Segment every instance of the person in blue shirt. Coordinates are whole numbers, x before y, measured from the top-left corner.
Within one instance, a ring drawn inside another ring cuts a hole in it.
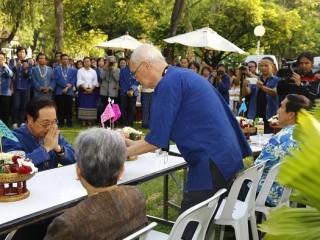
[[[280,78],[274,75],[273,74],[275,66],[273,59],[270,57],[265,57],[261,59],[260,68],[261,74],[256,84],[250,84],[247,79],[243,84],[242,89],[243,96],[250,96],[250,100],[248,108],[248,113],[247,117],[250,119],[263,118],[265,124],[264,127],[264,133],[272,133],[273,129],[268,125],[268,119],[276,115],[279,105],[279,101],[277,91],[277,86]]]
[[[74,92],[73,88],[75,87],[77,80],[77,70],[73,67],[69,66],[69,56],[66,54],[61,54],[61,65],[54,67],[54,75],[56,84],[55,99],[57,106],[58,117],[59,127],[64,127],[64,118],[66,121],[67,127],[72,127],[72,112]]]
[[[2,138],[2,147],[4,152],[15,151],[17,150],[24,151],[27,158],[30,158],[38,169],[40,171],[46,170],[58,167],[58,164],[66,165],[75,163],[75,157],[74,150],[70,144],[63,138],[58,129],[57,123],[55,103],[50,99],[44,96],[36,97],[31,100],[27,108],[27,124],[19,128],[12,131],[19,141],[19,143],[5,137]]]
[[[229,90],[231,85],[230,82],[230,78],[228,74],[226,73],[227,69],[225,65],[223,64],[218,64],[216,69],[218,70],[212,72],[208,77],[208,78],[211,84],[215,87],[225,100],[228,105],[229,103]]]
[[[32,71],[32,80],[34,92],[34,97],[41,96],[45,96],[51,99],[52,97],[52,92],[54,91],[55,87],[55,81],[52,68],[47,66],[47,62],[48,60],[46,55],[42,53],[39,53],[36,58],[38,65],[33,68]]]
[[[150,131],[144,139],[136,141],[126,140],[128,157],[155,150],[159,148],[169,150],[170,141],[175,142],[182,156],[188,164],[189,167],[184,198],[181,204],[181,213],[212,196],[220,189],[230,187],[236,174],[243,168],[243,158],[252,154],[251,150],[239,125],[225,101],[213,86],[200,75],[192,71],[168,65],[159,50],[150,44],[143,44],[133,51],[130,61],[130,68],[133,74],[143,87],[154,89],[150,123]],[[191,226],[185,233],[184,239],[191,239],[196,226]]]
[[[120,70],[120,84],[121,90],[120,95],[120,99],[121,105],[120,103],[121,111],[121,125],[126,126],[130,126],[132,127],[134,123],[135,112],[137,97],[139,94],[138,88],[139,86],[139,81],[138,83],[134,77],[133,77],[128,65],[125,66],[125,67]],[[128,64],[130,64],[130,54],[129,56],[128,54],[127,59]]]
[[[11,85],[12,83],[11,78],[13,74],[9,67],[6,63],[6,54],[2,52],[0,52],[0,118],[8,127],[9,125],[9,118],[11,110],[10,108],[11,94]]]
[[[267,161],[265,166],[263,172],[261,179],[258,186],[258,192],[259,192],[269,172],[273,166],[280,162],[285,155],[289,154],[290,150],[297,148],[297,141],[293,137],[293,133],[297,119],[297,113],[302,109],[309,110],[312,105],[311,101],[306,97],[302,95],[294,94],[290,94],[285,97],[285,99],[281,102],[281,106],[278,110],[278,121],[277,125],[283,129],[271,138],[266,146],[262,149],[261,153],[255,161],[254,166],[262,162]],[[278,182],[274,182],[267,198],[266,202],[269,206],[273,207],[277,206],[279,200],[283,192],[283,188]]]
[[[17,58],[11,59],[9,63],[10,68],[14,74],[13,83],[12,108],[12,123],[13,128],[18,128],[18,126],[24,125],[26,118],[26,113],[27,105],[30,100],[30,87],[32,83],[31,78],[32,64],[28,64],[28,59],[26,59],[26,54],[27,50],[23,47],[17,47]]]

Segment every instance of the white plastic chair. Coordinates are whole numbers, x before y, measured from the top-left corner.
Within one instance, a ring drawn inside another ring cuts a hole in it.
[[[285,205],[285,206],[289,206],[290,205],[290,201],[289,200],[292,190],[292,188],[286,187],[284,187],[284,189],[280,199],[279,200],[277,206],[273,207],[266,206],[265,203],[268,196],[271,188],[278,174],[280,166],[281,166],[282,162],[280,162],[272,167],[267,175],[264,183],[261,188],[259,193],[256,199],[255,211],[260,212],[261,212],[266,215],[269,213],[270,209],[273,209],[278,208]]]
[[[214,224],[221,225],[220,240],[222,240],[224,235],[224,229],[225,225],[232,225],[235,231],[235,235],[237,240],[249,240],[248,220],[250,220],[252,235],[254,240],[259,240],[256,221],[255,212],[255,197],[258,184],[263,172],[263,169],[265,165],[265,161],[246,170],[239,175],[234,182],[230,190],[228,197],[223,200],[220,206],[214,219]],[[251,180],[250,188],[248,192],[244,202],[237,199],[242,186],[245,180]],[[214,239],[214,229],[213,227],[210,233],[210,239]]]
[[[204,240],[208,226],[213,215],[217,207],[218,202],[219,198],[227,189],[221,189],[212,197],[192,207],[186,211],[181,214],[177,219],[172,228],[169,235],[161,232],[156,231],[152,231],[147,235],[147,240],[177,240],[181,238],[185,229],[189,222],[194,221],[199,223],[197,228],[194,234],[193,239],[200,240]]]
[[[132,240],[134,239],[145,240],[148,234],[157,224],[156,222],[152,222],[152,223],[141,229],[134,233],[129,236],[128,236],[122,240]]]

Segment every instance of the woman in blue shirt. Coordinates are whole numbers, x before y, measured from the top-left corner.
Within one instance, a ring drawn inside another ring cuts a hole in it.
[[[0,52],[0,118],[8,127],[9,125],[10,107],[11,94],[12,96],[11,88],[12,83],[11,78],[13,75],[12,71],[10,69],[6,63],[6,54],[2,52]]]

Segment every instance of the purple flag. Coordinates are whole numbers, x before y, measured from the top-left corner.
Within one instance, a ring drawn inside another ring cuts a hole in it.
[[[112,107],[111,106],[110,102],[106,107],[104,111],[101,116],[101,122],[103,129],[104,127],[104,122],[110,119],[115,116],[115,114]]]
[[[115,115],[112,120],[114,122],[121,116],[121,112],[118,104],[112,104],[112,108]]]

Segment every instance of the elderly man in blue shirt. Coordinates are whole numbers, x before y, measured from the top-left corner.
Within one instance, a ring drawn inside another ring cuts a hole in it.
[[[58,129],[55,103],[50,99],[44,96],[32,98],[27,109],[27,124],[17,129],[13,130],[13,133],[20,142],[16,142],[4,137],[2,141],[2,147],[5,152],[20,150],[25,152],[26,157],[30,158],[38,169],[40,171],[46,170],[58,167],[58,164],[66,165],[75,163],[75,157],[74,150],[70,144],[63,138]]]
[[[212,196],[220,189],[230,187],[236,174],[243,168],[242,158],[252,153],[250,148],[239,125],[225,101],[213,86],[201,76],[189,70],[168,65],[160,51],[150,44],[143,44],[133,51],[130,62],[130,68],[137,80],[145,87],[155,89],[153,99],[150,124],[150,131],[143,140],[136,141],[126,140],[128,156],[135,155],[155,150],[159,148],[169,150],[170,141],[175,142],[182,156],[189,165],[185,195],[181,205],[181,213]],[[186,231],[183,239],[191,239],[196,226],[192,226]]]

